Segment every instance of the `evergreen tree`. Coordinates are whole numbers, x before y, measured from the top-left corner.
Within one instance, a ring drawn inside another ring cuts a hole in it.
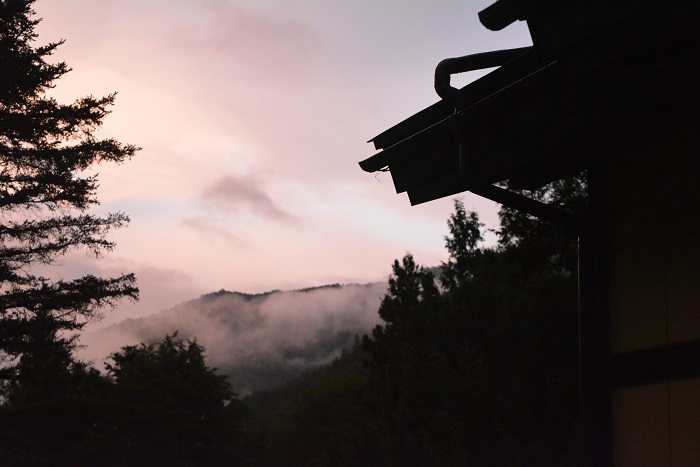
[[[47,94],[57,80],[71,70],[65,63],[48,63],[48,59],[62,41],[36,47],[35,27],[40,20],[35,18],[32,8],[33,0],[0,0],[0,151],[0,362],[0,379],[13,384],[48,362],[45,356],[59,347],[71,354],[75,334],[89,320],[98,318],[101,307],[113,304],[122,297],[138,298],[133,273],[111,278],[99,278],[90,275],[73,280],[52,280],[36,273],[36,266],[51,265],[71,250],[82,249],[97,256],[115,246],[104,237],[110,230],[124,226],[129,218],[122,212],[99,216],[89,213],[87,209],[99,203],[96,197],[97,177],[87,172],[96,164],[107,162],[120,163],[130,158],[139,148],[109,138],[100,140],[96,134],[115,99],[114,94],[99,98],[88,96],[67,104],[61,104]]]
[[[506,211],[498,246],[488,248],[481,246],[483,226],[476,213],[466,211],[461,200],[455,200],[455,210],[448,221],[449,235],[445,238],[449,259],[442,267],[443,294],[431,285],[432,277],[409,256],[395,263],[387,294],[378,313],[385,322],[363,340],[370,354],[368,399],[377,415],[375,423],[383,445],[379,465],[563,465],[576,458],[577,374],[576,278],[570,252],[575,250],[575,239],[538,220]],[[541,196],[560,197],[559,185],[543,188]]]
[[[447,222],[451,234],[445,237],[446,247],[450,257],[447,263],[443,263],[441,267],[442,273],[440,279],[441,283],[446,290],[454,289],[472,276],[482,253],[478,246],[483,239],[481,230],[484,225],[480,222],[477,212],[467,212],[461,199],[454,199],[455,210]]]

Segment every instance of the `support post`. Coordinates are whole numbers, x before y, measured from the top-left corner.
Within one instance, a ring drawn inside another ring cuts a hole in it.
[[[612,409],[610,375],[610,330],[607,298],[606,227],[606,194],[605,178],[602,167],[595,167],[588,171],[589,206],[587,228],[582,231],[579,237],[579,366],[580,398],[581,442],[581,465],[588,467],[605,467],[613,465],[612,444]]]

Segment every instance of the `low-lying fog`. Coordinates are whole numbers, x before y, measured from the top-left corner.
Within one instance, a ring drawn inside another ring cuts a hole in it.
[[[234,389],[241,395],[275,386],[290,378],[331,362],[343,349],[352,347],[355,335],[367,333],[380,321],[377,311],[387,286],[385,282],[360,285],[327,286],[300,291],[274,292],[256,295],[249,295],[225,291],[209,294],[147,317],[127,320],[83,334],[79,343],[85,346],[80,353],[81,359],[93,361],[98,369],[109,354],[119,350],[122,346],[158,342],[166,335],[178,331],[180,337],[194,339],[206,349],[207,363],[229,376]]]

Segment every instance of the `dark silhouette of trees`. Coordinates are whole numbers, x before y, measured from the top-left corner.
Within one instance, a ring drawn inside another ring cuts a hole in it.
[[[165,337],[158,345],[127,346],[112,356],[113,363],[107,366],[108,375],[113,383],[113,397],[99,432],[100,438],[111,441],[109,449],[100,448],[103,458],[99,465],[220,465],[235,464],[238,446],[235,437],[236,425],[244,416],[245,412],[225,377],[206,365],[203,347],[193,341],[184,342],[175,335]]]
[[[99,278],[90,275],[73,280],[52,280],[37,272],[38,267],[53,264],[69,251],[81,249],[98,256],[115,246],[104,237],[110,230],[124,226],[129,220],[123,212],[99,216],[90,214],[87,209],[99,203],[96,197],[97,177],[87,172],[96,164],[110,162],[120,163],[134,155],[138,148],[110,139],[99,139],[96,134],[115,99],[114,94],[99,98],[88,96],[69,104],[62,104],[46,94],[70,68],[64,63],[48,63],[48,59],[61,42],[36,47],[34,29],[38,22],[32,10],[33,0],[2,0],[0,4],[0,153],[0,326],[0,380],[4,381],[5,396],[19,384],[34,384],[38,374],[43,378],[62,365],[68,371],[76,333],[90,320],[98,318],[102,307],[113,304],[122,297],[136,299],[138,294],[133,274],[126,274],[113,278]]]
[[[376,456],[372,449],[377,444],[372,432],[371,414],[362,403],[363,395],[366,391],[366,378],[358,371],[348,374],[322,374],[317,377],[312,387],[299,395],[292,409],[280,418],[269,433],[263,457],[259,457],[261,465],[355,466],[360,465],[371,465]]]
[[[54,372],[45,375],[41,380],[17,386],[0,408],[0,465],[22,466],[95,465],[95,459],[88,459],[93,453],[85,448],[91,445],[92,431],[99,426],[109,405],[108,401],[112,393],[111,384],[97,371],[71,359],[62,366],[56,366]]]
[[[105,376],[73,358],[78,334],[88,321],[100,318],[100,310],[122,298],[137,299],[138,293],[132,273],[109,279],[87,276],[72,280],[51,280],[43,270],[74,249],[98,256],[114,247],[105,235],[129,222],[124,212],[97,216],[88,211],[97,204],[97,178],[89,170],[100,163],[120,163],[132,157],[139,148],[96,136],[115,99],[114,94],[99,98],[87,96],[66,105],[47,95],[57,80],[70,71],[66,64],[47,61],[62,41],[36,47],[33,0],[0,0],[0,212],[0,465],[238,465],[237,426],[246,414],[225,378],[205,365],[204,349],[195,342],[186,342],[169,335],[159,344],[127,347],[114,354]]]
[[[514,256],[517,263],[529,272],[539,269],[550,274],[575,274],[577,266],[577,238],[563,227],[553,223],[540,220],[521,211],[504,206],[499,210],[500,228],[498,232],[500,246]],[[581,217],[585,216],[587,203],[587,178],[585,174],[561,179],[536,190],[516,190],[533,199],[543,202],[567,212]]]
[[[372,355],[369,364],[370,399],[383,446],[379,465],[558,465],[575,463],[577,448],[577,322],[576,289],[575,236],[557,230],[536,219],[503,210],[499,245],[491,248],[480,247],[482,226],[476,213],[466,211],[458,199],[448,225],[450,232],[445,241],[450,258],[442,267],[443,294],[437,294],[432,275],[416,264],[410,255],[394,263],[394,273],[379,312],[385,322],[364,338],[365,349]],[[561,199],[562,186],[554,185],[542,190],[539,196]]]
[[[292,408],[275,420],[267,419],[254,427],[258,438],[256,465],[372,465],[383,466],[466,465],[574,465],[578,457],[578,360],[576,236],[565,230],[503,207],[497,246],[483,247],[483,227],[477,214],[466,210],[459,199],[448,223],[449,235],[445,238],[449,259],[441,266],[440,289],[431,270],[417,264],[411,254],[394,262],[386,293],[378,312],[383,322],[362,338],[362,345],[343,355],[334,365],[365,359],[350,372],[338,374],[319,373],[311,386],[298,391]],[[528,195],[579,214],[585,207],[586,187],[581,177],[554,183]],[[282,395],[270,390],[265,399],[273,400]]]
[[[447,262],[442,264],[440,282],[447,291],[454,289],[471,278],[483,251],[478,248],[479,243],[483,241],[483,236],[481,230],[483,224],[479,222],[478,214],[474,212],[467,212],[461,202],[455,202],[455,211],[447,222],[451,234],[445,237],[446,248],[450,256]]]
[[[146,465],[193,466],[241,465],[243,423],[247,417],[247,410],[236,397],[225,377],[206,365],[203,347],[193,341],[184,341],[174,336],[167,336],[158,344],[125,347],[113,355],[106,376],[82,364],[72,363],[59,378],[51,377],[55,387],[37,389],[23,384],[0,409],[0,420],[5,428],[0,433],[0,465],[40,465],[103,466]]]

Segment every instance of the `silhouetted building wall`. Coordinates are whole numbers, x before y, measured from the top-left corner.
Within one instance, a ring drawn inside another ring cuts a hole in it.
[[[678,105],[675,110],[645,124],[627,129],[608,150],[610,157],[607,162],[609,311],[611,323],[611,349],[614,354],[647,351],[647,368],[642,370],[651,381],[637,386],[615,389],[612,395],[614,465],[626,466],[700,465],[700,377],[685,377],[684,365],[693,366],[692,360],[700,359],[693,346],[664,358],[660,352],[654,358],[654,350],[684,345],[700,338],[700,111],[697,106],[688,108]]]

